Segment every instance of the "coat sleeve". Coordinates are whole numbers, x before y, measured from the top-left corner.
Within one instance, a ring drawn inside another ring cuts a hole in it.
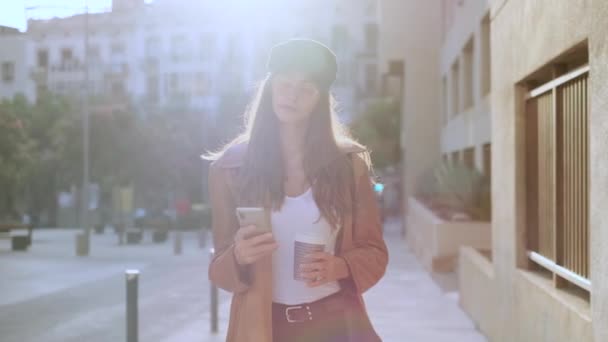
[[[234,236],[239,226],[235,211],[236,205],[228,185],[226,171],[214,163],[211,165],[209,173],[209,192],[211,204],[214,248],[214,256],[210,263],[208,272],[210,281],[220,288],[230,292],[237,293],[246,291],[249,288],[251,276],[249,267],[244,267],[237,264],[234,254]]]
[[[342,281],[342,286],[349,288],[360,295],[376,284],[385,273],[388,262],[388,251],[383,236],[383,230],[377,202],[369,172],[367,167],[361,159],[356,157],[352,160],[355,171],[355,189],[353,221],[353,241],[354,247],[346,251],[342,255],[350,270],[350,277]]]

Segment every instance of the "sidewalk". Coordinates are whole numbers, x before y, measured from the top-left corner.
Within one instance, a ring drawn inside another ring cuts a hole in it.
[[[458,292],[444,293],[406,248],[399,231],[399,222],[391,222],[385,226],[385,238],[389,248],[390,260],[385,277],[372,289],[364,295],[368,311],[375,328],[384,342],[485,342],[486,340],[475,328],[471,321],[458,305]],[[228,294],[222,293],[224,300],[220,308],[220,333],[203,338],[200,333],[209,327],[208,314],[199,321],[163,342],[202,341],[211,342],[224,341],[226,332],[229,306]]]
[[[399,222],[393,222],[385,225],[385,239],[388,246],[390,255],[388,269],[383,279],[364,296],[370,317],[376,329],[383,341],[388,342],[485,342],[486,340],[475,328],[468,316],[462,311],[458,304],[458,292],[444,293],[406,248],[405,242],[401,239]]]
[[[160,245],[152,243],[149,235],[141,245],[118,246],[116,236],[110,233],[92,236],[93,246],[90,257],[80,258],[74,256],[74,230],[48,230],[35,232],[32,248],[27,252],[10,252],[7,243],[0,244],[0,329],[2,342],[101,342],[125,340],[125,312],[124,269],[135,268],[141,270],[139,298],[139,328],[141,341],[154,342],[224,341],[230,304],[230,294],[220,291],[219,334],[210,334],[209,286],[206,269],[208,258],[207,248],[200,248],[194,234],[185,234],[183,255],[174,256],[171,241]],[[371,319],[384,342],[481,342],[485,340],[458,306],[456,293],[444,293],[405,248],[405,244],[400,237],[398,224],[392,223],[385,226],[385,234],[390,253],[390,264],[385,276],[365,297]]]

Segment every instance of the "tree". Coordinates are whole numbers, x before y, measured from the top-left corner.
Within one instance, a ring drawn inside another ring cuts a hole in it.
[[[354,137],[367,146],[371,151],[372,160],[375,166],[380,169],[398,164],[401,159],[400,141],[401,127],[401,115],[398,102],[388,99],[378,99],[373,101],[367,106],[366,110],[355,118],[351,125],[351,127]]]
[[[72,157],[67,152],[70,146],[76,144],[73,136],[70,132],[70,128],[75,125],[76,117],[73,104],[69,103],[66,99],[49,93],[44,93],[39,95],[37,102],[33,105],[29,105],[26,111],[21,114],[25,122],[25,129],[30,142],[30,148],[31,162],[25,170],[26,181],[24,187],[26,206],[25,210],[33,216],[35,225],[43,211],[48,211],[50,224],[54,225],[56,221],[57,207],[56,195],[59,190],[65,189],[79,179],[78,172],[78,162],[82,159],[78,157]]]
[[[19,192],[24,182],[24,170],[31,161],[30,149],[28,138],[25,130],[23,126],[22,113],[27,111],[27,103],[23,97],[18,96],[11,100],[5,100],[0,103],[0,185],[1,190],[0,194],[0,219],[15,219],[18,217],[16,208]]]
[[[25,211],[37,218],[43,209],[48,209],[52,215],[56,205],[55,196],[58,185],[58,175],[65,175],[70,173],[61,173],[60,167],[64,160],[64,149],[69,137],[66,132],[70,119],[70,108],[66,101],[56,96],[48,94],[40,94],[37,104],[31,105],[23,95],[17,95],[11,100],[5,100],[0,105],[0,170],[0,184],[2,188],[2,200],[0,206],[0,216],[16,219],[18,211]]]

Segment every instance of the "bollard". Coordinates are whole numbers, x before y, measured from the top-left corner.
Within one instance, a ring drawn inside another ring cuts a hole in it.
[[[175,232],[174,249],[174,255],[181,255],[182,253],[182,234],[181,230],[177,229]]]
[[[206,245],[207,237],[207,230],[203,228],[199,233],[199,246],[202,250]]]
[[[210,303],[210,327],[212,333],[217,333],[219,329],[218,328],[218,288],[214,284],[210,282],[210,298],[211,296]],[[214,258],[214,248],[210,248],[209,252],[210,256],[210,261]]]
[[[126,342],[138,342],[138,284],[139,270],[126,270],[125,274],[126,276]]]
[[[87,256],[89,253],[89,248],[90,248],[86,233],[78,233],[76,236],[76,255],[79,256]],[[27,248],[27,243],[26,246]]]

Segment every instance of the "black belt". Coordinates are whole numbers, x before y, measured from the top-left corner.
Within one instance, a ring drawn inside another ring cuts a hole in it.
[[[289,323],[299,323],[309,321],[317,320],[325,318],[329,314],[345,310],[347,307],[349,302],[347,297],[343,291],[341,291],[314,302],[295,305],[288,305],[277,303],[273,303],[273,315],[277,319],[282,319]]]

